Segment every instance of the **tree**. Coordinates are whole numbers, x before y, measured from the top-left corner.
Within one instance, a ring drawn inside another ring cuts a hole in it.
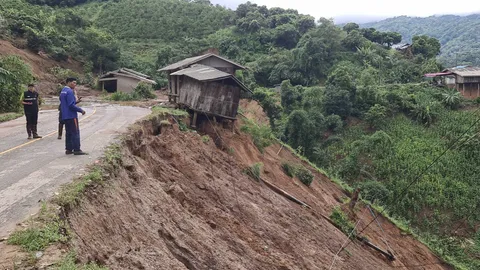
[[[306,111],[302,110],[293,110],[287,120],[285,131],[285,135],[289,144],[294,148],[302,147],[303,149],[308,151],[310,148],[313,138],[311,130],[314,124],[310,121],[309,116]]]
[[[342,31],[334,25],[332,21],[323,18],[319,20],[320,24],[318,27],[310,31],[301,38],[297,46],[293,52],[295,59],[295,66],[299,71],[303,73],[307,80],[305,84],[309,85],[313,84],[322,78],[325,78],[329,70],[339,56],[339,52],[341,49]]]
[[[293,24],[284,24],[275,28],[274,32],[275,40],[276,45],[287,49],[291,49],[295,47],[299,41],[300,35],[298,31]]]
[[[426,58],[430,58],[435,57],[440,53],[440,49],[441,47],[440,43],[437,39],[429,37],[425,35],[420,35],[422,36],[414,36],[412,40],[413,53],[416,55],[421,55],[425,57]]]
[[[348,33],[353,32],[351,31],[357,30],[357,32],[359,28],[360,28],[358,24],[351,22],[349,23],[347,23],[343,28],[343,30],[347,32]]]
[[[363,36],[358,30],[352,30],[347,34],[346,38],[342,41],[342,45],[346,48],[351,51],[356,51],[365,44],[368,40],[365,38]]]
[[[275,121],[281,118],[281,116],[283,109],[278,103],[279,103],[274,92],[268,90],[264,88],[258,88],[254,90],[253,99],[258,101],[269,118],[270,125],[272,129],[276,129]]]
[[[292,86],[292,85],[289,80],[287,80],[282,82],[281,87],[281,102],[282,106],[285,110],[288,113],[292,111],[300,105],[302,100],[302,93],[301,88]]]
[[[299,33],[303,35],[304,34],[315,27],[315,18],[311,16],[301,15],[301,16],[297,21],[297,26]]]
[[[106,70],[114,69],[117,65],[117,61],[118,61],[120,57],[120,53],[118,44],[114,38],[109,34],[101,30],[91,27],[84,30],[83,29],[78,31],[76,36],[79,43],[82,49],[82,53],[88,56],[89,60],[92,61],[94,68],[101,73]]]
[[[348,117],[351,113],[353,105],[351,99],[351,95],[349,91],[340,89],[333,87],[328,87],[325,92],[324,103],[324,110],[327,115],[334,114],[338,115],[344,119]]]

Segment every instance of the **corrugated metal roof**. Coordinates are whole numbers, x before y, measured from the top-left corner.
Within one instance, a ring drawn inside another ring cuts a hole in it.
[[[393,49],[402,50],[407,48],[411,46],[411,44],[407,43],[400,43],[402,44],[398,44],[392,45],[392,47]]]
[[[187,76],[196,80],[204,82],[205,81],[215,81],[230,78],[234,80],[240,87],[246,91],[251,92],[247,87],[234,76],[228,73],[219,70],[212,67],[199,64],[195,64],[188,68],[180,70],[169,75],[176,76],[180,76],[182,75]]]
[[[230,77],[232,75],[214,68],[213,67],[197,64],[195,64],[189,68],[183,69],[173,73],[171,75],[175,76],[180,75],[184,75],[200,81],[217,80]]]
[[[184,68],[196,63],[204,59],[211,57],[215,57],[232,64],[242,69],[246,68],[232,61],[217,55],[210,53],[209,53],[204,55],[193,57],[187,58],[183,60],[160,69],[157,71],[169,71]]]
[[[466,66],[461,66],[457,67],[448,69],[448,71],[463,77],[480,77],[480,67]]]
[[[124,68],[121,68],[121,69],[109,72],[101,76],[100,75],[99,81],[102,81],[107,80],[108,77],[113,77],[120,76],[137,79],[144,82],[152,84],[156,84],[156,82],[150,79],[147,75],[137,72],[136,71]]]

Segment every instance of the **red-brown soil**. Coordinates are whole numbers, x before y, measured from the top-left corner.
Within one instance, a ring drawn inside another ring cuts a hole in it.
[[[82,63],[72,60],[58,62],[48,57],[47,55],[35,53],[26,49],[21,49],[14,46],[10,41],[4,40],[0,40],[0,56],[17,55],[22,58],[23,61],[31,67],[33,75],[35,76],[38,82],[36,87],[41,94],[48,94],[54,92],[57,86],[56,79],[53,75],[49,73],[50,69],[56,66],[59,66],[63,68],[72,70],[79,73],[83,73]]]
[[[340,204],[346,193],[324,175],[305,164],[315,175],[315,181],[308,187],[284,174],[280,165],[285,161],[300,163],[301,161],[286,149],[276,144],[266,148],[263,154],[259,152],[248,135],[240,133],[237,126],[235,133],[218,125],[213,126],[206,122],[200,128],[212,137],[208,142],[195,132],[182,132],[171,118],[172,126],[162,128],[161,133],[156,136],[160,120],[147,120],[142,123],[142,128],[130,134],[122,147],[123,165],[104,186],[90,191],[79,207],[70,211],[68,217],[74,237],[73,243],[81,262],[95,261],[114,269],[386,269],[394,268],[427,269],[450,269],[438,260],[427,247],[408,235],[404,235],[392,224],[384,218],[378,218],[386,234],[385,237],[374,222],[364,233],[372,243],[385,248],[381,237],[386,238],[398,260],[390,262],[382,255],[355,240],[338,257],[334,266],[330,268],[334,256],[348,237],[322,216],[329,216],[333,208]],[[276,185],[292,195],[310,205],[312,209],[305,208],[274,192],[263,183],[255,181],[243,173],[243,169],[257,162],[263,162],[262,178]],[[371,219],[370,213],[358,204],[356,215],[360,221],[358,228],[363,228]],[[225,151],[220,151],[214,143],[219,133]]]

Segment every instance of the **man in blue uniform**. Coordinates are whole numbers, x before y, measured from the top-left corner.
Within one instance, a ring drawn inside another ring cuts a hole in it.
[[[66,85],[62,90],[60,94],[60,107],[63,123],[64,121],[66,132],[66,138],[65,142],[66,148],[66,154],[83,155],[87,154],[80,149],[80,135],[78,117],[78,113],[86,114],[84,110],[76,106],[76,100],[74,92],[77,83],[75,78],[67,78]]]
[[[24,111],[26,118],[26,126],[28,137],[28,139],[32,139],[43,138],[37,134],[37,126],[39,107],[39,96],[38,92],[36,92],[33,84],[28,84],[28,90],[22,94],[21,102],[24,107]]]

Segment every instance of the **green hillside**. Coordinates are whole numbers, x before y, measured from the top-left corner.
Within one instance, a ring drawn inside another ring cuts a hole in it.
[[[480,65],[480,14],[465,16],[455,16],[451,15],[441,16],[434,16],[426,18],[417,18],[404,16],[388,19],[375,23],[363,24],[362,27],[373,27],[379,30],[386,31],[393,31],[401,33],[405,42],[411,42],[413,36],[418,35],[426,35],[437,38],[440,42],[442,46],[441,53],[439,59],[447,66],[464,65],[462,64]]]

